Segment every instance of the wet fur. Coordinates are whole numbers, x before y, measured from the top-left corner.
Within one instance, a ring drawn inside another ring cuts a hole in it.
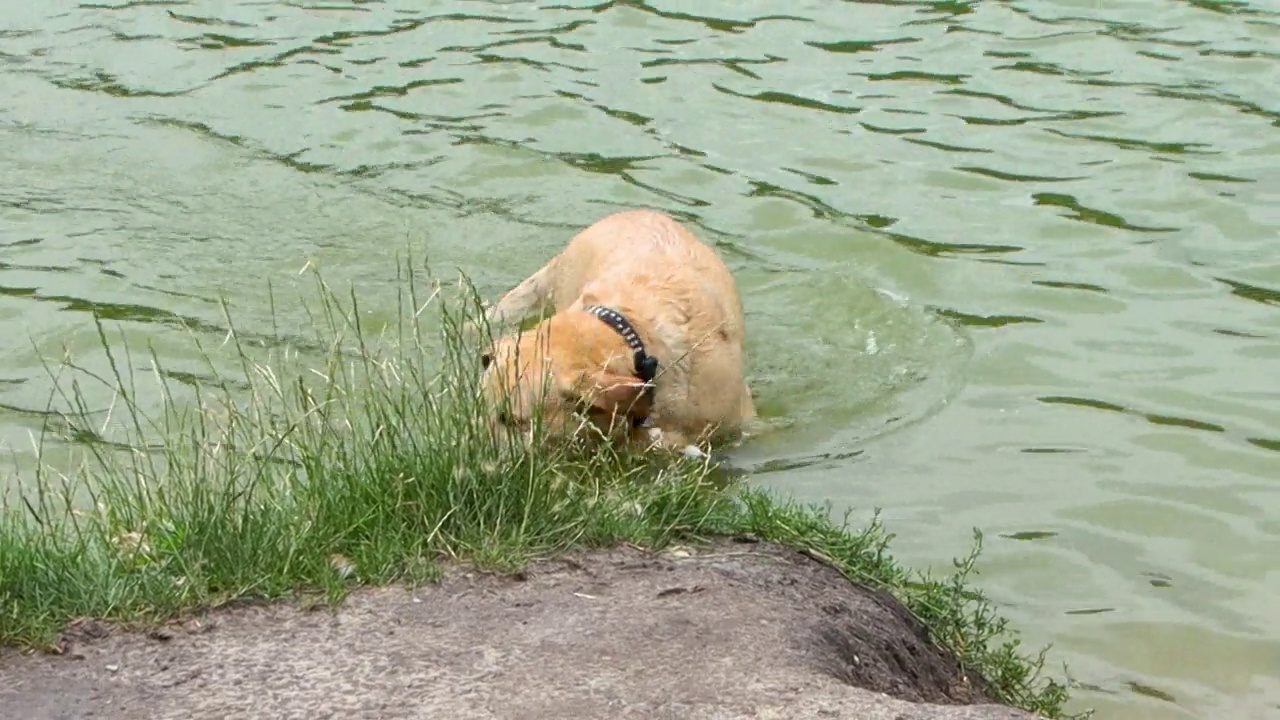
[[[574,236],[564,250],[502,297],[486,314],[491,327],[499,328],[518,322],[535,313],[550,310],[552,315],[524,333],[500,337],[485,355],[484,391],[492,404],[495,423],[526,431],[537,412],[550,436],[571,434],[584,418],[608,433],[625,436],[630,442],[680,450],[739,432],[756,413],[744,375],[745,320],[734,278],[715,252],[667,214],[646,210],[631,210],[608,215]],[[653,406],[646,403],[643,384],[635,377],[633,355],[619,334],[585,310],[589,305],[602,305],[620,312],[635,326],[647,349],[660,363]],[[648,428],[632,428],[627,419],[649,415]]]

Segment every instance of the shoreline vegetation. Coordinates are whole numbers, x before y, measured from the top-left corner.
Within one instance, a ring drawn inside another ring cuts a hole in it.
[[[35,479],[6,495],[0,513],[0,646],[55,651],[59,633],[72,621],[88,617],[140,627],[246,600],[289,600],[315,606],[337,603],[358,586],[430,583],[455,563],[502,574],[568,551],[629,545],[649,551],[740,535],[797,549],[837,569],[852,582],[888,591],[928,628],[933,641],[985,682],[993,699],[1047,717],[1063,717],[1066,685],[1042,675],[1045,653],[1027,654],[1003,618],[971,583],[982,535],[949,577],[934,578],[899,566],[887,552],[891,536],[875,521],[861,530],[831,518],[829,508],[797,504],[742,484],[712,460],[670,459],[565,450],[504,454],[488,431],[476,399],[477,351],[466,329],[478,316],[479,300],[466,282],[443,286],[413,271],[402,271],[399,313],[389,327],[372,332],[354,292],[340,296],[316,275],[317,299],[305,302],[315,335],[306,342],[265,340],[229,331],[218,349],[209,351],[194,332],[191,340],[207,371],[199,374],[166,370],[154,353],[140,358],[97,321],[105,372],[69,359],[48,367],[57,387],[38,450],[69,440],[80,454],[73,471],[59,472],[42,463]],[[162,392],[163,412],[148,414],[139,395]]]

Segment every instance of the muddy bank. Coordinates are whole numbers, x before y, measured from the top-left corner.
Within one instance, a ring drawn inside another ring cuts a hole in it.
[[[437,586],[360,590],[338,609],[304,610],[286,605],[229,608],[145,634],[118,632],[101,623],[79,623],[66,634],[62,655],[0,654],[0,705],[6,718],[62,718],[450,718],[800,718],[1024,720],[1029,714],[990,704],[978,679],[966,677],[953,659],[927,642],[923,630],[890,597],[852,586],[839,572],[804,555],[772,544],[725,542],[689,553],[680,551],[655,556],[628,548],[576,554],[536,565],[516,579],[453,571]]]

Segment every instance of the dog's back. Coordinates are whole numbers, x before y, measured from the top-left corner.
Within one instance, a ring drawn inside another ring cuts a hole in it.
[[[642,209],[619,212],[603,218],[577,234],[551,264],[558,266],[552,297],[556,311],[564,310],[583,294],[612,296],[621,290],[631,295],[626,300],[636,302],[636,295],[647,292],[660,299],[678,302],[685,313],[696,314],[710,313],[716,317],[706,319],[724,325],[723,331],[739,343],[745,334],[743,311],[733,276],[714,250],[702,242],[685,227],[664,213]],[[606,302],[615,298],[598,297]]]
[[[629,210],[606,216],[577,234],[558,255],[504,296],[489,312],[490,322],[518,320],[539,306],[550,306],[558,317],[568,318],[598,305],[627,317],[662,367],[656,380],[657,398],[651,417],[654,429],[666,434],[664,444],[677,446],[699,441],[717,430],[735,431],[756,412],[744,376],[745,320],[734,278],[717,253],[669,215],[649,210]],[[550,334],[551,353],[567,366],[576,351],[573,340]]]

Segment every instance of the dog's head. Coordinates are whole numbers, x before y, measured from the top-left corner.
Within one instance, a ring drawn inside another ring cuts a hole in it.
[[[481,357],[483,397],[493,430],[529,441],[536,435],[553,442],[578,437],[614,436],[631,432],[633,419],[647,416],[650,410],[649,386],[634,374],[634,358],[617,334],[587,312],[566,310],[521,333],[499,338]]]

